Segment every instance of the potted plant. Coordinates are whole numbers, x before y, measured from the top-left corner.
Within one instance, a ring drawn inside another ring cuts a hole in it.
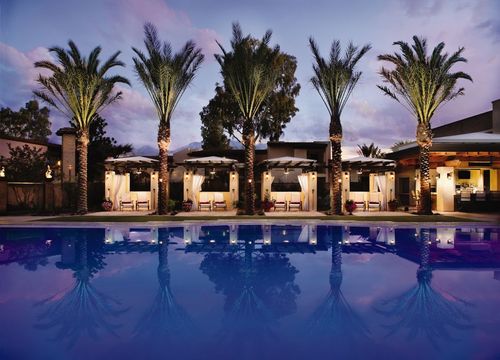
[[[270,195],[268,190],[267,189],[264,195],[264,200],[261,205],[262,205],[261,207],[265,212],[269,212],[273,207],[274,206],[274,202],[270,199]]]
[[[347,200],[344,205],[345,210],[350,214],[348,215],[352,215],[352,212],[357,208],[356,203],[352,200]]]
[[[388,201],[388,207],[390,211],[396,211],[398,207],[398,201],[395,199]]]
[[[187,201],[183,201],[182,206],[183,211],[186,212],[190,212],[192,208],[193,201],[190,199],[185,200]]]
[[[101,206],[102,205],[103,210],[108,211],[112,211],[113,206],[113,202],[108,198],[107,198],[102,202]]]

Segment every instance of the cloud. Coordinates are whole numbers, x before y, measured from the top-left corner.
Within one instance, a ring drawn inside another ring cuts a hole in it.
[[[217,50],[216,40],[220,41],[221,37],[212,29],[196,27],[191,21],[188,15],[182,11],[176,11],[171,8],[162,0],[107,0],[104,2],[105,10],[109,13],[108,18],[113,20],[100,26],[100,31],[106,38],[121,42],[128,47],[132,44],[137,47],[141,47],[143,36],[142,28],[146,22],[150,22],[157,26],[160,38],[173,44],[174,48],[182,46],[184,42],[190,39],[194,40],[208,59],[212,59],[214,54]]]
[[[401,0],[400,4],[405,11],[406,15],[411,16],[421,17],[434,15],[442,10],[444,2],[444,0],[417,0],[419,1],[411,0]]]
[[[34,62],[42,60],[50,60],[51,57],[47,48],[39,47],[27,52],[22,52],[17,49],[0,41],[0,104],[3,106],[8,106],[16,108],[22,106],[28,99],[33,97],[32,92],[37,86],[36,80],[41,70],[34,68]]]

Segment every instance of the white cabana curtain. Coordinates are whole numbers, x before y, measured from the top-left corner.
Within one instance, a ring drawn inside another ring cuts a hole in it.
[[[205,176],[201,175],[193,175],[192,180],[192,189],[191,193],[193,204],[193,209],[197,209],[198,207],[198,201],[197,199],[201,190],[202,185],[205,179]]]
[[[384,175],[377,175],[376,177],[375,175],[376,182],[379,190],[382,194],[382,199],[381,206],[382,210],[386,210],[387,208],[387,200],[386,195],[387,187],[386,176]]]
[[[302,175],[298,175],[298,180],[301,187],[301,191],[305,194],[304,198],[304,202],[302,207],[305,211],[309,210],[308,207],[308,201],[309,195],[308,190],[309,192],[308,175],[306,174],[300,174]]]
[[[113,183],[114,193],[113,198],[111,199],[113,202],[113,206],[114,210],[119,210],[120,204],[120,200],[126,200],[128,199],[124,199],[124,197],[126,186],[126,176],[124,175],[115,175],[114,178],[114,185]]]

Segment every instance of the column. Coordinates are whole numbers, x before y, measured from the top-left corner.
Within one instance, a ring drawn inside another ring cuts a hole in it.
[[[150,202],[151,210],[156,210],[157,205],[158,193],[158,180],[159,176],[157,171],[152,171],[150,175]]]
[[[387,171],[389,172],[385,172],[386,180],[386,197],[387,201],[391,201],[391,200],[395,199],[395,172],[393,171]]]
[[[186,201],[189,199],[194,201],[192,194],[192,180],[193,172],[189,170],[184,171],[183,182],[183,200]]]
[[[342,200],[343,198],[342,204],[346,204],[344,203],[349,199],[350,187],[350,172],[348,171],[343,171],[342,174]]]
[[[265,197],[266,192],[268,192],[269,196],[271,196],[271,189],[272,181],[271,183],[272,174],[270,170],[265,170],[267,171],[262,172],[261,179],[261,185],[262,183],[261,190],[261,200],[263,201]]]
[[[317,211],[317,174],[316,170],[308,173],[309,191],[309,210],[312,211]]]
[[[454,167],[437,167],[436,183],[437,201],[436,207],[437,211],[454,211],[455,180],[454,177]]]

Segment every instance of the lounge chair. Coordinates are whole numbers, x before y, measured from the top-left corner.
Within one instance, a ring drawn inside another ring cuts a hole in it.
[[[285,194],[286,193],[278,192],[276,194],[276,200],[274,201],[274,205],[273,207],[275,212],[278,209],[283,209],[281,210],[287,211],[287,204]]]
[[[227,210],[227,206],[226,202],[222,193],[218,192],[214,194],[214,200],[213,204],[214,210],[220,209]]]
[[[381,203],[379,199],[379,192],[369,193],[368,210],[369,211],[372,209],[379,210],[380,212],[381,208]]]
[[[209,194],[208,193],[200,192],[198,207],[198,210],[201,211],[204,209],[209,209],[207,210],[212,211],[212,203],[209,198]]]
[[[293,209],[297,209],[298,211],[302,211],[302,207],[301,194],[299,193],[292,193],[291,195],[291,199],[288,206],[288,210],[290,211]]]
[[[126,209],[128,209],[132,211],[134,210],[134,202],[128,198],[124,200],[120,200],[120,204],[119,208],[121,212],[122,211]]]
[[[149,200],[137,200],[136,203],[136,210],[138,211],[142,209],[149,210],[150,210]]]
[[[363,194],[357,193],[354,194],[354,199],[352,199],[356,205],[356,208],[362,210],[363,212],[366,208],[366,204],[363,197]]]

